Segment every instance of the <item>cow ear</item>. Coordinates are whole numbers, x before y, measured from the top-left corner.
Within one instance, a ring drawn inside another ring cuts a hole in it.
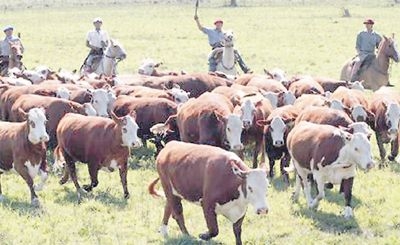
[[[237,176],[243,179],[246,178],[247,173],[239,168],[239,166],[237,165],[235,160],[230,160],[229,162],[231,166],[232,170],[233,173]]]
[[[352,134],[351,134],[348,132],[341,130],[340,131],[340,136],[341,136],[343,140],[345,140],[346,143],[352,140],[352,136],[353,138]]]
[[[255,103],[255,107],[259,107],[262,106],[262,100],[260,100]]]
[[[348,127],[339,126],[339,129],[345,132],[352,134],[354,133],[354,128],[351,127],[347,128]]]
[[[268,71],[268,70],[264,68],[264,73],[269,76],[271,77],[269,78],[273,78],[273,74]]]
[[[28,119],[28,113],[25,112],[22,108],[18,108],[19,113],[21,114],[24,121]]]
[[[160,62],[154,65],[156,66],[153,67],[157,68],[162,65],[163,65],[163,62]]]
[[[267,120],[257,120],[256,123],[257,125],[263,127],[261,126],[265,126],[269,125],[270,121],[269,123]]]
[[[129,115],[130,115],[135,121],[137,117],[137,115],[136,111],[131,111]]]
[[[214,111],[214,113],[216,117],[217,120],[223,122],[227,121],[226,120],[226,119],[223,115],[216,111]]]
[[[113,112],[115,111],[110,111],[111,118],[115,123],[120,124],[122,120],[123,119],[119,117]]]

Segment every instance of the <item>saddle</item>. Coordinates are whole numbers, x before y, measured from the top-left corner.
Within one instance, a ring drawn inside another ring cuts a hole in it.
[[[368,69],[372,64],[373,60],[377,59],[375,54],[368,54],[362,61],[361,59],[361,64],[359,69],[357,73],[358,75],[362,73],[364,71]],[[359,56],[357,56],[352,59],[352,67],[353,67],[356,61],[354,60]]]

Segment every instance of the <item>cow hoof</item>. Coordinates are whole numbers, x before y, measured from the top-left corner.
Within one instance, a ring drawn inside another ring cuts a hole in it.
[[[316,200],[314,200],[308,205],[310,209],[317,209],[319,204],[320,203]]]
[[[353,217],[353,211],[351,207],[350,206],[346,206],[344,210],[344,217],[345,219],[349,219]]]
[[[333,189],[333,187],[334,187],[332,183],[326,183],[325,186],[326,189]]]
[[[92,190],[92,186],[90,185],[83,185],[83,189],[87,192],[91,192]]]
[[[168,226],[166,225],[162,225],[159,229],[159,233],[164,237],[168,237]]]
[[[130,194],[129,193],[125,193],[124,196],[125,199],[129,199],[130,198]]]
[[[283,174],[283,179],[284,185],[285,183],[288,187],[289,183],[289,176],[287,174]]]
[[[199,238],[206,241],[210,240],[212,237],[208,231],[207,233],[203,233],[199,235]]]
[[[61,185],[65,184],[68,180],[69,179],[64,179],[64,178],[60,180],[59,181],[60,186]]]
[[[389,155],[388,158],[389,161],[394,161],[395,159],[395,157],[391,155]]]
[[[33,198],[31,202],[32,207],[36,208],[40,207],[40,203],[38,198]]]
[[[43,190],[43,185],[39,184],[40,185],[35,185],[34,188],[35,191],[38,192]]]

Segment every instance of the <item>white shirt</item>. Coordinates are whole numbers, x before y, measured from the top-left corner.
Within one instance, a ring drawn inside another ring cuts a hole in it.
[[[103,48],[101,44],[101,41],[105,42],[106,44],[108,40],[109,40],[107,32],[102,30],[96,31],[98,30],[91,30],[93,31],[89,31],[87,35],[87,40],[89,43],[89,44],[98,48]]]

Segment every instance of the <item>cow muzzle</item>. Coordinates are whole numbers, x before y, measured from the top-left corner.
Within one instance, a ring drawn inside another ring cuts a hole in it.
[[[251,122],[249,121],[243,121],[243,126],[245,130],[248,130],[251,126]]]
[[[135,148],[138,148],[143,146],[142,142],[139,138],[137,141],[133,142],[132,146]]]
[[[244,148],[243,144],[237,144],[239,145],[235,145],[231,148],[236,151],[243,150]]]
[[[285,143],[281,140],[276,140],[278,141],[274,141],[273,144],[275,147],[282,147],[284,144]]]
[[[38,139],[40,139],[40,142],[48,142],[49,141],[49,137],[46,133],[46,135],[42,136]]]
[[[367,164],[366,167],[365,172],[369,171],[370,169],[374,168],[375,164],[372,162],[371,162]]]
[[[257,215],[268,214],[268,208],[258,208],[256,211],[256,213]]]

